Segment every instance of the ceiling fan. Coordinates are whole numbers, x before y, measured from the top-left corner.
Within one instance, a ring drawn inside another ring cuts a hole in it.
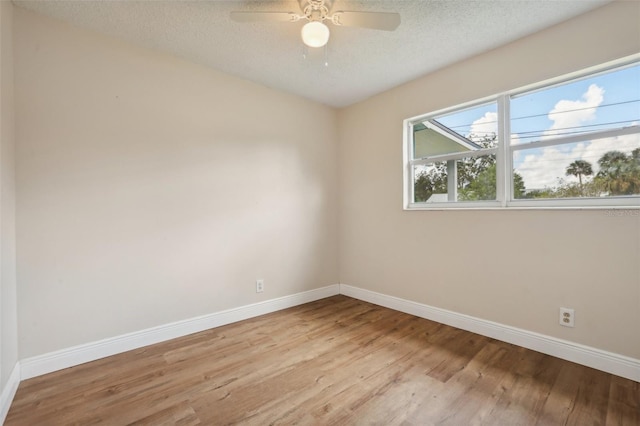
[[[291,12],[249,12],[237,11],[231,12],[231,18],[238,22],[296,22],[300,20],[309,21],[302,27],[301,34],[304,44],[310,47],[323,47],[328,41],[331,32],[324,21],[328,21],[334,25],[356,27],[390,31],[396,30],[400,23],[400,17],[399,13],[379,12],[341,11],[331,12],[334,0],[298,0],[302,14]]]

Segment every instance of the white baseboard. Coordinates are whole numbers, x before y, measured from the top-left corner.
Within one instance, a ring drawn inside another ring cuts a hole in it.
[[[351,286],[340,284],[340,294],[434,321],[530,349],[639,382],[640,382],[640,360],[609,352],[564,340],[509,326],[438,308],[423,304]]]
[[[172,323],[69,348],[25,359],[20,361],[20,367],[21,373],[19,377],[23,380],[81,364],[164,341],[247,319],[328,297],[339,294],[339,284],[329,286],[223,311]]]
[[[4,422],[9,411],[10,407],[19,385],[20,384],[21,374],[20,362],[17,362],[12,371],[0,395],[0,424],[4,424]]]
[[[168,324],[21,360],[14,369],[0,399],[0,408],[7,411],[20,380],[25,380],[34,377],[138,348],[284,309],[339,294],[344,295],[500,340],[623,377],[640,382],[640,360],[525,330],[395,297],[343,284],[337,284],[313,290]]]

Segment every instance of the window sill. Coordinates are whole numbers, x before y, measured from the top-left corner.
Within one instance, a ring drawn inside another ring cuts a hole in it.
[[[555,201],[551,202],[537,201],[512,201],[507,205],[503,205],[495,203],[474,203],[471,206],[469,203],[461,204],[453,204],[433,203],[433,205],[426,205],[423,203],[414,203],[404,206],[403,210],[408,211],[429,211],[470,210],[474,211],[483,210],[498,211],[521,210],[548,210],[552,211],[565,210],[601,210],[618,212],[610,214],[613,216],[621,216],[640,217],[640,199],[635,199],[632,203],[624,205],[611,203],[618,200],[597,200],[598,204],[585,204],[583,200],[579,205],[575,202],[579,200],[566,200],[562,202]]]

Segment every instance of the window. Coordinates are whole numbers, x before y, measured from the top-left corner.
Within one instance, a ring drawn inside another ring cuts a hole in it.
[[[454,202],[497,201],[496,184],[496,164],[498,148],[497,115],[497,102],[491,102],[428,117],[412,124],[412,143],[413,155],[412,166],[414,202],[431,204]],[[475,117],[481,118],[474,121]]]
[[[570,79],[564,78],[418,117],[405,120],[405,208],[537,207],[640,206],[640,63],[627,61],[614,67],[610,65],[579,74]]]

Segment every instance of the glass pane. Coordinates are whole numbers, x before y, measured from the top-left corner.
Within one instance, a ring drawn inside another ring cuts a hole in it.
[[[426,165],[414,166],[414,202],[448,202],[447,187],[447,167],[446,162],[439,162]]]
[[[497,147],[497,103],[493,103],[477,106],[430,118],[414,124],[413,145],[413,158],[416,159],[439,155],[478,150],[479,149]]]
[[[463,159],[457,162],[458,183],[458,201],[481,201],[496,200],[496,155],[489,155]]]
[[[629,196],[640,195],[640,133],[542,148],[526,149],[514,151],[514,197],[526,199]]]
[[[488,148],[497,147],[498,123],[497,102],[490,103],[477,106],[435,117],[435,120],[455,132],[462,135],[483,148]]]
[[[439,202],[474,201],[496,200],[496,155],[481,156],[433,163],[414,167],[414,202],[424,202],[428,203]],[[450,170],[455,170],[456,182],[449,182]],[[448,188],[455,186],[454,193],[449,193]]]
[[[621,128],[640,124],[640,65],[636,64],[632,66],[546,88],[512,98],[510,103],[511,119],[511,144],[517,144],[563,136],[586,133],[601,130]]]

